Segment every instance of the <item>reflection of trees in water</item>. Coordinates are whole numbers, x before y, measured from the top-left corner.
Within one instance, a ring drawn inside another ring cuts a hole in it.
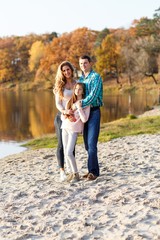
[[[0,93],[0,116],[1,120],[0,125],[0,140],[15,140],[19,141],[30,138],[40,136],[44,134],[50,133],[54,131],[53,118],[54,120],[54,114],[53,110],[54,110],[53,94],[48,92],[44,93],[13,92],[9,92],[5,94]]]
[[[54,118],[53,109],[54,108],[53,103],[53,101],[51,105],[51,98],[50,94],[46,93],[44,93],[42,98],[42,94],[36,94],[34,97],[34,106],[31,107],[29,111],[30,128],[29,126],[29,128],[32,135],[32,137],[37,137],[42,135],[46,133],[50,133],[53,132],[53,122]],[[53,100],[53,95],[52,98]]]
[[[160,90],[159,88],[151,91],[150,89],[146,89],[145,93],[146,109],[144,110],[147,110],[151,108],[152,106],[156,106],[156,105],[160,104]]]
[[[160,87],[158,90],[158,106],[160,103]]]
[[[57,112],[54,101],[54,95],[50,92],[0,92],[0,140],[15,140],[20,141],[29,138],[41,136],[45,134],[54,132],[54,117]],[[106,95],[104,97],[104,105],[101,109],[101,122],[104,123],[112,121],[126,116],[130,113],[137,115],[143,113],[146,109],[147,106],[152,106],[160,103],[160,90],[156,91],[157,92],[143,91],[137,92],[136,94],[132,93],[128,94],[110,95],[112,96]]]
[[[8,140],[6,139],[19,140],[23,140],[25,136],[29,135],[28,134],[28,124],[27,118],[28,120],[28,115],[26,109],[26,103],[25,98],[20,96],[19,92],[0,92],[0,105],[1,103],[0,112],[0,141],[1,139]],[[25,126],[24,124],[25,121]]]
[[[140,91],[136,93],[121,94],[117,95],[108,96],[104,96],[104,106],[102,107],[101,114],[101,122],[109,122],[120,118],[125,117],[129,114],[133,114],[138,115],[146,111],[147,107],[149,106],[151,107],[158,104],[157,95],[157,89],[156,91],[150,92],[144,91]],[[158,97],[160,101],[160,92],[159,90]]]

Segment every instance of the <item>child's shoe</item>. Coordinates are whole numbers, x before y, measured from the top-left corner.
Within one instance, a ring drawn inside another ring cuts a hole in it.
[[[74,174],[72,173],[70,173],[67,177],[67,182],[70,182],[72,179]]]
[[[60,180],[61,182],[65,181],[67,177],[64,171],[62,170],[60,170]]]
[[[70,183],[74,183],[79,181],[80,180],[79,173],[73,173],[72,176],[72,180],[71,178]]]

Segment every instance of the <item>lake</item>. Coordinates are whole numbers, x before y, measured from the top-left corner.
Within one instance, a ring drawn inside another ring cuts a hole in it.
[[[55,132],[54,125],[54,118],[57,112],[55,105],[54,98],[52,92],[26,92],[19,91],[16,92],[4,90],[0,92],[0,148],[1,156],[4,148],[4,144],[18,144],[29,139],[43,136],[43,135]],[[150,91],[144,90],[146,91],[140,91],[136,93],[124,94],[120,93],[115,95],[104,95],[104,105],[101,109],[101,115],[102,113],[101,122],[106,123],[126,116],[129,114],[133,114],[138,115],[142,113],[151,107],[160,103],[160,98],[158,90]],[[19,146],[16,145],[17,149]]]

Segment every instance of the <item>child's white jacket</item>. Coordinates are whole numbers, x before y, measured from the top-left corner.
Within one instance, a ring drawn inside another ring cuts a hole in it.
[[[67,129],[73,132],[76,132],[81,133],[83,132],[84,124],[84,123],[88,121],[89,116],[90,112],[90,106],[86,106],[88,107],[77,109],[74,111],[74,115],[75,121],[73,122],[71,121],[62,114],[61,116],[62,124],[61,128]]]

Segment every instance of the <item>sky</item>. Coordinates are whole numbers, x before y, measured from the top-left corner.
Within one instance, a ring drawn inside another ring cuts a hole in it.
[[[101,31],[105,28],[129,28],[129,27],[134,19],[139,19],[143,17],[153,18],[156,9],[160,7],[160,0],[0,0],[0,37],[19,36],[27,35],[32,33],[37,34],[42,34],[55,32],[59,34],[70,32],[82,27],[86,27],[92,30],[96,30]]]

